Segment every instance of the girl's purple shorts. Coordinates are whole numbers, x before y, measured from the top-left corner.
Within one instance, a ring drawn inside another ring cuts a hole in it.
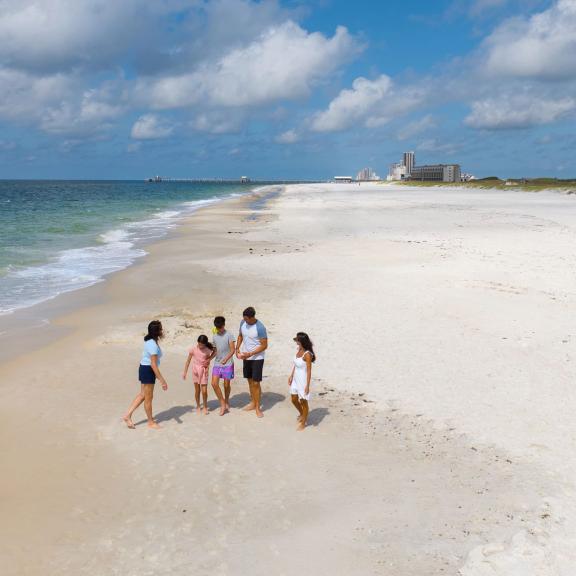
[[[230,380],[234,379],[234,364],[225,366],[220,366],[214,365],[212,372],[212,376],[216,376],[226,380]]]

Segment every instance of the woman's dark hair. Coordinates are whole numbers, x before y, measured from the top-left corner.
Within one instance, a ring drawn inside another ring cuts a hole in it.
[[[211,343],[206,335],[200,335],[197,340],[197,342],[202,344],[209,348],[210,350],[214,350],[214,347],[212,343]]]
[[[214,326],[218,329],[222,329],[225,325],[225,318],[222,316],[218,316],[214,318]]]
[[[256,312],[254,308],[252,307],[247,307],[243,312],[243,314],[242,314],[244,317],[253,318],[256,316]]]
[[[149,323],[148,328],[148,334],[144,337],[144,341],[153,340],[157,341],[163,337],[163,330],[161,322],[158,320],[154,320]]]
[[[302,332],[298,332],[295,339],[302,347],[306,351],[310,352],[311,356],[311,361],[315,363],[316,357],[315,353],[313,349],[313,344],[309,337],[306,333]]]

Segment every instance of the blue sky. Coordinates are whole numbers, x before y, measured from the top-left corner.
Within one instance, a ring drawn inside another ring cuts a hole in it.
[[[576,177],[574,162],[576,99],[576,0],[420,0],[357,2],[338,0],[292,1],[204,0],[0,0],[0,178],[142,178],[155,174],[177,177],[327,178],[336,174],[353,174],[366,165],[385,175],[389,164],[398,160],[404,150],[415,150],[418,163],[459,162],[464,170],[476,175]]]

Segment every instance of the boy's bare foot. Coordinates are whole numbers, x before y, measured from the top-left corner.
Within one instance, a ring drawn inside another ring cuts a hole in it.
[[[133,422],[129,416],[123,416],[123,420],[129,429],[135,429],[135,426]]]
[[[161,426],[155,421],[153,421],[148,423],[148,427],[152,429],[161,429]]]
[[[209,413],[208,408],[206,407],[204,407],[203,412],[204,415],[208,415]]]
[[[259,418],[263,418],[264,416],[263,412],[259,409],[261,408],[257,408],[256,411],[256,416]]]
[[[226,406],[221,406],[219,415],[221,416],[225,415],[228,410],[227,410]]]
[[[229,411],[230,410],[230,406],[229,402],[227,402],[225,403],[226,411]]]
[[[256,409],[254,402],[251,402],[251,403],[244,407],[243,410],[246,411],[251,411]]]
[[[302,431],[306,428],[306,424],[305,423],[301,421],[299,425],[297,427],[297,431]]]
[[[201,412],[201,408],[198,404],[195,409],[197,413],[200,413]]]

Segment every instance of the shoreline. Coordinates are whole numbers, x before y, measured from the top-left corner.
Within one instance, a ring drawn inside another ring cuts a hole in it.
[[[327,570],[339,575],[389,571],[398,576],[454,574],[481,576],[488,567],[498,576],[547,570],[551,562],[571,567],[575,460],[572,456],[571,339],[569,312],[576,309],[571,270],[575,257],[558,249],[576,236],[573,215],[564,197],[446,191],[421,191],[365,186],[354,190],[322,184],[287,187],[252,218],[250,205],[225,203],[203,210],[151,248],[149,256],[98,286],[102,298],[57,320],[68,334],[1,367],[2,447],[10,473],[2,479],[4,517],[15,519],[0,541],[8,566],[43,573],[25,551],[30,542],[38,543],[37,555],[59,574],[129,573],[156,574],[293,574]],[[234,382],[232,415],[202,417],[191,412],[191,384],[179,379],[187,349],[200,331],[208,332],[214,314],[226,315],[230,332],[236,332],[239,310],[254,304],[271,337],[263,382],[265,418],[261,421],[239,410],[248,398],[242,378]],[[145,325],[153,316],[161,319],[167,331],[162,368],[171,388],[156,392],[155,407],[164,431],[126,430],[118,419],[136,389],[135,370]],[[293,351],[292,335],[301,328],[310,333],[317,352],[310,428],[297,435],[286,383]],[[243,552],[255,545],[260,550],[257,563]],[[294,546],[303,554],[294,560]]]
[[[161,238],[140,246],[146,252],[142,257],[136,258],[126,267],[107,274],[92,284],[63,292],[45,300],[0,316],[0,365],[7,360],[41,347],[43,342],[47,339],[51,340],[63,337],[69,332],[62,327],[60,320],[72,313],[104,302],[104,285],[114,277],[132,267],[140,265],[149,255],[154,246],[170,239],[177,233],[179,228],[190,224],[198,214],[224,203],[236,203],[240,206],[252,202],[252,198],[265,198],[276,190],[277,185],[258,187],[241,195],[235,195],[217,200],[205,206],[201,206],[190,213],[179,218],[174,226],[169,227]],[[28,345],[25,351],[21,351],[20,340],[26,340]]]

